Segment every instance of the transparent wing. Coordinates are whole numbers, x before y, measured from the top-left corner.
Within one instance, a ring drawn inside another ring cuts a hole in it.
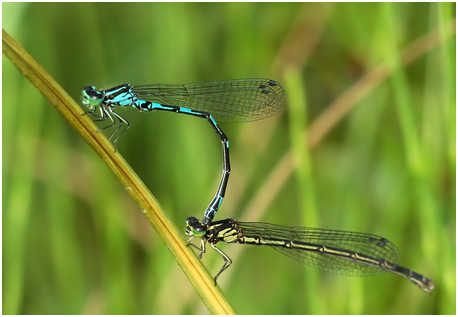
[[[398,250],[394,244],[381,236],[371,234],[336,230],[299,227],[291,227],[271,224],[267,223],[239,222],[239,227],[242,231],[243,235],[249,237],[262,237],[270,239],[278,239],[288,241],[293,241],[293,243],[314,246],[322,246],[348,252],[358,253],[358,255],[372,259],[389,262],[394,265],[398,264],[400,259]],[[276,250],[296,260],[311,266],[323,269],[330,272],[346,275],[353,275],[358,276],[375,274],[385,272],[390,269],[377,265],[370,265],[359,262],[350,257],[339,257],[334,255],[295,248],[289,248],[278,246],[271,246]]]
[[[260,120],[271,116],[277,113],[286,103],[286,95],[280,84],[275,81],[268,79],[238,79],[240,80],[217,81],[177,85],[154,84],[152,85],[134,86],[134,90],[138,95],[140,99],[165,105],[180,106],[199,111],[209,112],[217,121],[236,122],[242,122]]]

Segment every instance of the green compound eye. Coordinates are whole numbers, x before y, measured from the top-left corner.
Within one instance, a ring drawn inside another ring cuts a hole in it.
[[[189,217],[186,221],[186,231],[187,235],[191,235],[191,234],[196,237],[202,238],[203,237],[207,234],[206,226],[204,226],[199,222],[197,218],[193,217]]]
[[[94,86],[88,86],[83,89],[82,94],[83,92],[83,104],[94,107],[99,105],[103,102],[104,98],[103,94],[102,94],[96,90]]]
[[[194,229],[192,231],[193,235],[197,237],[201,237],[205,236],[207,231],[205,230],[201,231]]]

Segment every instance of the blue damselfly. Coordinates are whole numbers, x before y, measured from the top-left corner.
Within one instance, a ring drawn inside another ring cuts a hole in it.
[[[98,90],[93,86],[88,86],[83,89],[83,102],[88,108],[87,114],[92,115],[98,121],[110,120],[111,124],[96,131],[104,130],[116,126],[109,139],[113,141],[113,146],[130,126],[129,122],[115,111],[115,107],[133,107],[142,112],[157,110],[174,112],[203,118],[208,121],[222,142],[223,152],[223,174],[217,192],[204,213],[203,223],[209,224],[220,206],[224,197],[230,172],[229,140],[216,121],[239,122],[254,121],[269,117],[277,113],[286,102],[286,95],[280,84],[273,80],[267,79],[240,79],[236,80],[204,82],[190,84],[168,85],[164,84],[136,85],[125,84],[104,90]]]

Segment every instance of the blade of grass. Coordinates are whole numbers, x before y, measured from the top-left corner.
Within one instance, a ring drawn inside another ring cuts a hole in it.
[[[161,209],[159,204],[136,174],[118,152],[114,152],[111,144],[103,134],[94,132],[97,128],[88,116],[82,116],[83,111],[44,69],[10,36],[2,29],[2,47],[3,53],[30,81],[49,101],[94,150],[110,169],[141,208],[146,217],[169,249],[210,311],[217,314],[234,314],[233,310],[218,288],[215,287],[211,278],[195,255],[186,246],[178,231]]]

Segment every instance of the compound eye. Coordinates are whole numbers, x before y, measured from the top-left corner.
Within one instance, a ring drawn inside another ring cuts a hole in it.
[[[197,237],[201,237],[205,236],[207,231],[205,226],[204,226],[199,222],[197,218],[193,217],[189,217],[186,221],[186,233],[189,235],[193,235]]]
[[[93,86],[86,86],[83,90],[88,93],[95,90],[97,89]]]
[[[199,237],[204,237],[206,234],[206,230],[200,230],[193,228],[192,233],[194,236]]]
[[[86,105],[92,106],[96,106],[100,105],[103,101],[104,100],[104,96],[102,92],[97,91],[95,87],[93,86],[86,86],[83,90],[83,103]]]

